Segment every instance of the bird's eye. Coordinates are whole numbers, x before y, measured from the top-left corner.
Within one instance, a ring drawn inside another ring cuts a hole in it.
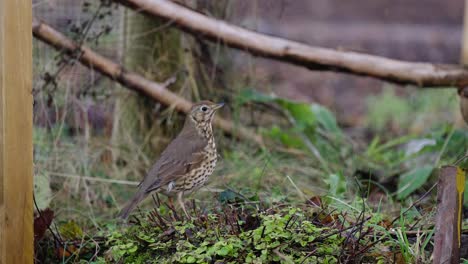
[[[208,110],[208,107],[206,106],[202,106],[201,109],[204,113],[205,112]]]

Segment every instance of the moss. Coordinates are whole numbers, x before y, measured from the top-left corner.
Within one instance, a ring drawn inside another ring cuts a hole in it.
[[[185,222],[177,221],[164,227],[151,221],[141,221],[135,225],[120,231],[116,231],[108,238],[107,242],[110,247],[109,251],[113,261],[121,260],[125,263],[265,263],[290,261],[294,262],[315,263],[337,263],[342,243],[344,238],[339,235],[328,235],[331,229],[324,226],[320,227],[312,222],[313,216],[310,211],[304,211],[298,208],[288,207],[270,214],[266,213],[254,214],[245,217],[238,211],[230,211],[231,216],[226,218],[218,214],[201,215],[197,220]],[[234,221],[226,225],[224,221]]]

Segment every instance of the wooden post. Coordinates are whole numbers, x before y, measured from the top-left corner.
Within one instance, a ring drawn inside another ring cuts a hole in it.
[[[32,7],[31,0],[2,0],[0,4],[0,264],[33,263],[33,174],[32,165],[33,161],[32,144],[32,37],[31,29],[32,21]]]
[[[445,166],[440,169],[439,175],[437,204],[436,227],[434,242],[433,263],[438,264],[444,263],[451,264],[456,264],[460,263],[461,231],[463,197],[465,182],[465,174],[463,170],[454,166]]]

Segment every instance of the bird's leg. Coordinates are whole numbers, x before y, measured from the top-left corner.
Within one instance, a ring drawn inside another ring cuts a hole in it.
[[[173,199],[173,197],[171,196],[168,197],[168,202],[170,209],[174,208]]]
[[[166,204],[169,210],[170,211],[172,212],[171,217],[173,221],[179,221],[180,219],[178,214],[174,205],[174,200],[173,196],[168,196],[168,200],[167,204]]]
[[[183,192],[180,192],[177,194],[178,202],[188,219],[192,219],[191,218],[187,212],[185,208],[185,205],[183,199]]]

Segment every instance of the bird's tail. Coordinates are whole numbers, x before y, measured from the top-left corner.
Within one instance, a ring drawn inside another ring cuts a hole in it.
[[[137,192],[130,202],[125,206],[119,214],[118,217],[124,220],[126,220],[127,219],[129,215],[142,200],[146,197],[145,193],[138,191],[140,192]]]

